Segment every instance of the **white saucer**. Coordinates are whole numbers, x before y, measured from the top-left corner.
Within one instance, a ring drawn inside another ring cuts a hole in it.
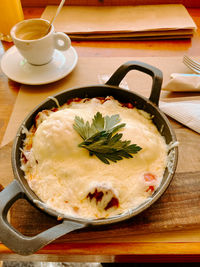
[[[53,57],[50,63],[44,65],[38,66],[32,65],[27,62],[19,53],[16,47],[14,46],[7,50],[7,52],[3,56],[1,62],[1,68],[4,74],[9,78],[15,81],[23,84],[34,85],[39,85],[54,82],[61,79],[70,73],[74,69],[76,65],[78,60],[78,56],[76,50],[72,47],[65,51],[61,51],[55,50]]]

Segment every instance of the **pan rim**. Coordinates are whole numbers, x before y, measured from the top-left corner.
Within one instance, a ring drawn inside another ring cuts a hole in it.
[[[22,129],[26,124],[29,119],[37,112],[39,112],[39,109],[49,101],[53,101],[52,98],[60,97],[63,95],[81,91],[82,90],[91,90],[95,88],[113,90],[121,91],[121,93],[125,92],[132,95],[133,97],[136,96],[157,111],[160,115],[166,124],[169,130],[172,142],[176,142],[177,140],[174,130],[165,114],[153,103],[149,99],[134,92],[120,87],[106,84],[107,85],[91,85],[87,86],[70,88],[60,92],[46,99],[36,106],[25,118],[22,122],[18,129],[13,145],[12,150],[12,154],[11,159],[13,172],[15,179],[19,182],[23,189],[25,194],[30,202],[37,207],[42,211],[52,216],[56,217],[60,219],[72,221],[82,223],[89,225],[103,225],[120,222],[126,220],[135,216],[142,212],[148,208],[161,197],[168,187],[174,175],[177,166],[178,156],[178,147],[171,148],[174,152],[173,165],[172,169],[169,173],[165,181],[155,192],[151,197],[147,198],[147,200],[137,207],[113,217],[98,219],[86,219],[73,217],[64,215],[55,210],[50,209],[45,203],[40,200],[30,187],[28,189],[22,180],[18,171],[17,160],[16,158],[18,150],[18,143],[19,139],[22,135]],[[70,98],[66,97],[65,102]],[[94,98],[98,96],[93,96]],[[29,192],[30,189],[32,193]]]

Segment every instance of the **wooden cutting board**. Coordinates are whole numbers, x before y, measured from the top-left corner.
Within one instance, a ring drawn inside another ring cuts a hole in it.
[[[178,123],[173,120],[170,120],[175,131],[179,142],[179,159],[176,173],[169,187],[162,197],[147,210],[141,214],[127,221],[113,225],[104,227],[92,228],[76,231],[60,238],[58,242],[118,242],[126,240],[127,242],[135,240],[135,236],[141,235],[140,240],[145,241],[154,233],[163,234],[169,231],[193,229],[197,232],[200,225],[200,135]],[[4,142],[12,140],[18,125],[31,108],[49,95],[61,90],[71,87],[98,83],[97,78],[97,74],[111,74],[120,64],[132,59],[128,58],[111,58],[93,59],[81,58],[79,64],[73,73],[61,81],[47,86],[32,87],[25,86],[21,88],[7,131]],[[10,220],[13,226],[25,235],[34,235],[56,224],[56,220],[37,210],[24,200],[18,200],[12,207],[10,215]],[[145,58],[145,61],[160,68],[164,74],[164,83],[169,77],[170,73],[175,72],[186,72],[187,68],[183,66],[181,58]],[[12,170],[10,160],[12,142],[0,148],[0,184],[6,186],[13,178]],[[140,94],[149,95],[149,85],[146,89],[146,81],[139,76],[134,76],[134,86],[138,89]],[[177,98],[177,94],[168,94],[168,100],[173,101],[172,96]],[[127,77],[128,84],[132,85],[131,76]],[[184,94],[180,93],[179,96],[187,99],[188,94]],[[162,93],[162,99],[166,96]],[[200,230],[197,237],[200,238]],[[200,97],[193,94],[194,97]],[[89,59],[91,64],[88,64]]]

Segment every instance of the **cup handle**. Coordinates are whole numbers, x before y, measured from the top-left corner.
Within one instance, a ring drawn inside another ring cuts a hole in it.
[[[58,33],[54,33],[54,44],[55,48],[59,50],[64,51],[70,48],[71,44],[71,41],[67,34],[60,32],[56,32]]]

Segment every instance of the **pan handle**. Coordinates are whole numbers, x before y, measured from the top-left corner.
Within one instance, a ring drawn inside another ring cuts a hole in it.
[[[162,72],[158,69],[157,68],[146,63],[145,63],[138,61],[129,61],[119,67],[110,78],[106,83],[106,85],[119,86],[120,83],[127,73],[131,70],[137,70],[145,73],[151,76],[153,80],[150,97],[149,98],[150,101],[157,105],[158,105],[159,101],[160,94],[163,77]]]
[[[86,225],[71,221],[63,220],[63,222],[37,235],[32,237],[28,237],[23,235],[10,225],[7,219],[7,214],[9,209],[15,201],[21,198],[26,198],[25,194],[22,188],[17,180],[15,180],[4,189],[4,190],[0,192],[0,238],[1,242],[5,244],[9,248],[13,251],[21,255],[30,255],[34,253],[47,244],[61,236],[68,233],[73,231],[79,229],[86,227]]]

